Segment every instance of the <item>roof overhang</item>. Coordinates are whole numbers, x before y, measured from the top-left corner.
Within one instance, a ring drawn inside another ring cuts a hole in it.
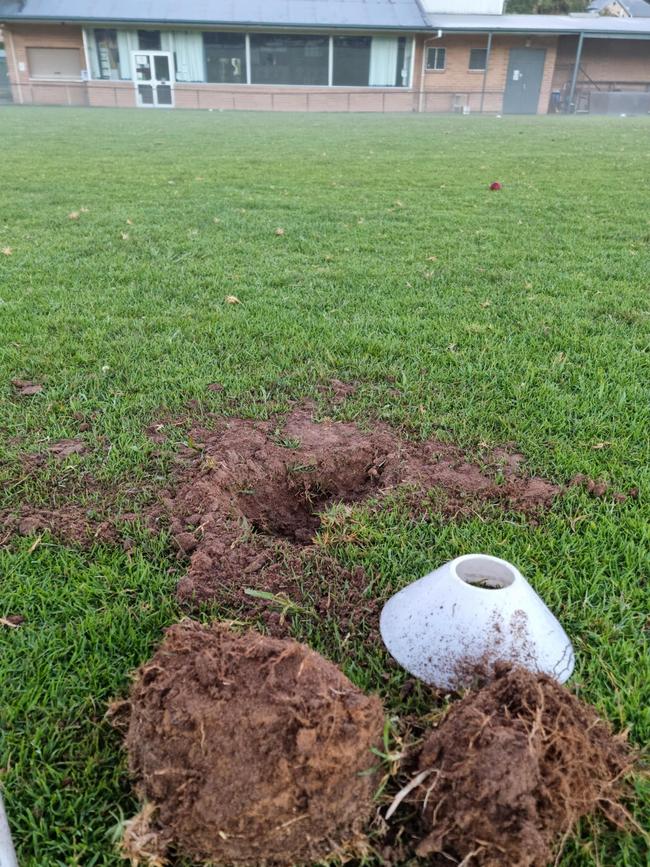
[[[30,24],[46,23],[63,25],[68,24],[97,27],[103,25],[115,27],[119,25],[149,27],[178,27],[198,29],[204,29],[264,31],[328,32],[399,33],[431,33],[431,28],[410,26],[392,25],[330,24],[300,23],[282,24],[278,23],[202,21],[179,19],[167,19],[109,18],[67,17],[63,20],[59,17],[32,17],[0,15],[0,24],[21,23]]]
[[[624,19],[604,17],[598,17],[527,15],[449,15],[428,15],[429,22],[433,30],[441,30],[445,33],[469,33],[539,36],[579,36],[583,34],[585,38],[624,39],[650,39],[650,19]]]

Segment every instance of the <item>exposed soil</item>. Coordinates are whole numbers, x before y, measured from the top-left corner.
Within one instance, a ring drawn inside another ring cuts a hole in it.
[[[417,855],[430,858],[429,864],[464,863],[478,867],[544,867],[553,861],[564,839],[580,817],[600,810],[619,827],[626,823],[626,814],[620,804],[624,777],[632,770],[633,760],[624,736],[614,736],[609,727],[595,712],[552,679],[502,665],[492,682],[453,705],[439,726],[426,738],[419,759],[420,784],[415,793],[427,834],[417,847]]]
[[[4,536],[0,538],[1,544],[14,533],[24,536],[47,532],[70,543],[85,546],[98,542],[114,544],[125,541],[119,525],[134,519],[135,515],[123,514],[113,520],[97,520],[88,514],[88,510],[73,504],[68,504],[58,508],[36,508],[26,505],[22,506],[18,512],[0,514],[0,527]]]
[[[381,744],[384,716],[379,698],[365,696],[332,664],[306,646],[292,641],[264,637],[252,631],[240,636],[219,624],[204,626],[187,620],[169,628],[158,652],[139,671],[126,706],[118,703],[113,712],[117,721],[129,720],[125,743],[137,793],[146,806],[127,826],[123,842],[125,853],[135,863],[161,863],[168,850],[201,861],[239,865],[289,865],[311,863],[334,853],[351,853],[364,844],[364,828],[374,811],[372,796],[377,784],[371,748]]]
[[[57,459],[62,459],[70,456],[74,454],[82,454],[87,451],[87,447],[83,440],[79,439],[64,439],[59,441],[55,442],[48,446],[47,452]]]
[[[405,484],[420,494],[435,488],[445,495],[440,507],[450,515],[469,514],[486,502],[529,514],[549,505],[561,489],[545,480],[524,475],[520,470],[521,456],[498,452],[487,467],[469,463],[457,447],[434,440],[418,443],[401,440],[393,429],[381,424],[366,433],[350,422],[314,421],[309,407],[294,410],[282,424],[234,418],[217,420],[215,429],[194,428],[187,437],[192,446],[182,453],[175,490],[163,496],[163,508],[157,517],[168,520],[179,549],[191,558],[187,576],[178,587],[181,599],[198,601],[222,594],[225,587],[240,591],[250,583],[245,576],[257,574],[287,557],[287,550],[309,546],[321,525],[321,514],[336,504],[352,504],[388,493]]]
[[[36,382],[18,379],[13,379],[11,384],[17,393],[22,396],[31,396],[43,392],[44,386]]]

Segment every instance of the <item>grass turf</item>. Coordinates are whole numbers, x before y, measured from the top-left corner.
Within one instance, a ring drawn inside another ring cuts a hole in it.
[[[44,501],[63,479],[70,486],[87,471],[107,488],[128,482],[136,490],[164,481],[174,443],[160,451],[143,433],[162,408],[180,414],[191,399],[195,410],[265,417],[304,396],[322,403],[316,385],[332,377],[359,382],[358,391],[336,413],[365,424],[382,417],[414,437],[439,436],[477,452],[485,444],[516,442],[533,470],[561,483],[580,472],[621,489],[639,488],[639,497],[620,504],[573,490],[536,525],[511,515],[489,514],[459,523],[414,523],[398,504],[381,514],[354,510],[356,545],[331,539],[330,551],[344,563],[364,565],[381,598],[438,564],[465,551],[484,550],[515,562],[560,617],[576,644],[578,691],[641,744],[648,738],[647,578],[650,571],[649,448],[650,327],[647,172],[650,124],[646,119],[550,118],[516,119],[170,113],[0,108],[0,252],[0,352],[0,508]],[[0,769],[21,865],[118,865],[110,829],[134,809],[117,737],[103,720],[107,700],[126,691],[129,671],[148,656],[165,626],[181,616],[171,595],[182,566],[170,554],[167,541],[141,535],[130,554],[100,546],[84,551],[43,539],[8,540],[0,554],[0,616],[22,614],[20,628],[0,627]],[[333,659],[362,687],[381,691],[390,714],[432,710],[425,689],[400,699],[404,676],[356,641],[328,631],[314,617],[292,614],[293,633]],[[563,854],[562,865],[644,865],[644,843],[637,837],[584,825]],[[35,473],[24,472],[19,456],[79,433],[79,413],[92,420],[87,454]],[[18,377],[45,383],[43,394],[18,399],[8,383]],[[648,791],[639,783],[638,821],[643,822]],[[486,190],[493,179],[505,185],[497,194]],[[206,391],[211,382],[223,383],[224,392]]]

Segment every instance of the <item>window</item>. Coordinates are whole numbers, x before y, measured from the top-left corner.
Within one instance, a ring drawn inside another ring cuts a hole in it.
[[[306,35],[302,36],[286,35],[250,34],[251,60],[251,82],[260,84],[328,85],[329,46],[328,37]]]
[[[371,37],[361,36],[357,37],[334,37],[333,51],[334,55],[333,84],[339,86],[368,86],[369,79],[371,44]]]
[[[487,59],[487,49],[470,49],[469,69],[472,70],[483,71],[486,69]]]
[[[333,38],[333,84],[337,86],[356,86],[360,87],[375,86],[380,87],[409,86],[412,41],[404,38],[384,37],[347,36]]]
[[[436,70],[438,71],[446,69],[446,48],[428,48],[427,51],[426,70]]]
[[[96,29],[94,33],[97,55],[97,62],[100,79],[119,80],[120,76],[119,53],[117,38],[117,31],[113,29]]]
[[[73,80],[79,80],[81,76],[81,60],[80,51],[75,48],[70,49],[64,48],[27,48],[27,54],[30,74],[30,78]]]
[[[159,30],[138,30],[138,49],[144,51],[161,51],[161,35]]]
[[[206,81],[214,83],[246,83],[246,58],[245,37],[243,33],[204,32],[203,38],[206,72]]]

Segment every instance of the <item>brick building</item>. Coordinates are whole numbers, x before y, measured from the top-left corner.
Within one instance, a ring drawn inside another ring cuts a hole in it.
[[[554,110],[650,112],[650,20],[612,17],[502,15],[502,0],[317,0],[215,0],[208,6],[199,0],[148,2],[133,0],[0,0],[0,28],[4,29],[8,91],[15,103],[164,108],[330,111],[544,113]]]

